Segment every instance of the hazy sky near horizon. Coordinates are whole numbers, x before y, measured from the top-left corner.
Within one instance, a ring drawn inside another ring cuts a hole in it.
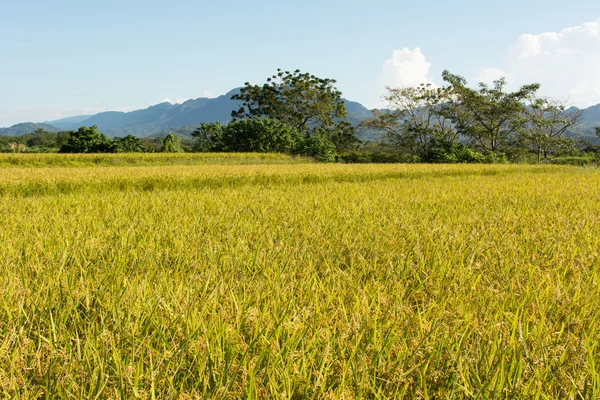
[[[0,128],[20,122],[38,122],[110,110],[127,111],[142,108],[165,101],[180,102],[190,98],[218,96],[247,82],[261,83],[278,68],[307,71],[319,76],[336,79],[345,97],[371,107],[377,105],[386,85],[398,86],[432,82],[441,86],[441,72],[445,69],[464,76],[473,84],[506,76],[511,86],[534,82],[542,83],[542,94],[563,99],[581,107],[600,103],[600,0],[561,0],[449,1],[433,0],[429,2],[381,0],[231,1],[76,0],[0,0]]]

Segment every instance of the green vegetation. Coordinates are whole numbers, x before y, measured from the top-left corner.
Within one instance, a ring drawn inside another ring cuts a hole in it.
[[[494,161],[533,162],[551,162],[555,157],[582,156],[584,152],[593,153],[598,151],[597,146],[579,142],[567,137],[566,133],[578,125],[583,115],[581,110],[570,110],[562,103],[550,99],[535,97],[540,85],[536,84],[525,85],[515,92],[505,92],[506,80],[502,78],[494,82],[492,86],[480,84],[478,89],[468,88],[464,78],[444,70],[443,79],[449,85],[439,88],[424,84],[418,87],[390,88],[384,99],[388,105],[386,110],[375,110],[372,117],[362,122],[363,127],[384,132],[383,144],[395,149],[401,153],[418,157],[419,161],[439,163],[477,163]]]
[[[336,125],[335,118],[345,119],[347,115],[341,92],[334,87],[336,80],[319,78],[308,73],[302,73],[298,70],[291,72],[278,70],[277,74],[267,79],[263,86],[247,84],[231,98],[242,102],[241,108],[232,112],[233,120],[257,117],[266,117],[274,119],[293,127],[304,133],[315,127],[323,129],[331,129]]]
[[[335,144],[330,140],[331,136],[320,129],[315,129],[304,134],[300,133],[297,129],[273,119],[253,117],[253,118],[233,122],[224,126],[219,123],[203,124],[191,135],[197,139],[194,149],[199,151],[228,152],[264,152],[269,153],[274,152],[288,154],[311,156],[320,161],[333,162],[337,160],[338,154]]]
[[[0,168],[23,167],[27,168],[50,167],[83,167],[106,166],[157,166],[180,165],[202,165],[206,164],[225,165],[268,164],[284,164],[307,163],[311,162],[311,158],[270,153],[178,153],[145,153],[143,154],[63,154],[59,156],[55,154],[0,154]]]
[[[386,109],[373,111],[369,118],[364,114],[369,112],[356,103],[344,101],[335,80],[321,78],[297,70],[293,72],[279,70],[262,85],[247,84],[241,89],[231,92],[230,106],[240,107],[230,112],[234,122],[203,123],[195,128],[185,124],[175,132],[139,139],[131,135],[121,138],[108,138],[93,125],[70,132],[49,133],[39,129],[24,138],[0,137],[0,151],[19,153],[25,152],[103,153],[122,152],[271,152],[308,156],[324,162],[384,162],[465,163],[561,163],[561,159],[586,159],[581,164],[595,163],[600,146],[573,136],[584,115],[582,110],[569,108],[562,102],[537,96],[538,84],[525,85],[514,92],[505,91],[506,81],[503,77],[489,85],[481,83],[477,89],[469,88],[464,78],[446,71],[441,75],[447,85],[439,88],[428,85],[413,87],[387,88]],[[186,109],[202,108],[210,100],[200,99],[186,105]],[[152,108],[162,112],[174,109],[174,105],[165,103]],[[358,136],[380,138],[374,142],[360,142]],[[348,120],[346,104],[353,110],[354,116]]]
[[[162,144],[161,151],[167,153],[178,153],[183,152],[183,148],[181,144],[181,140],[172,133],[168,133],[162,140]]]
[[[26,166],[0,168],[0,291],[0,398],[506,398],[597,398],[600,394],[600,307],[598,296],[600,233],[600,170],[552,165],[414,165],[272,164],[291,158],[273,154],[154,154],[1,155],[0,163]],[[245,162],[270,165],[206,165]],[[138,166],[101,166],[122,162]],[[99,167],[75,168],[76,162]],[[183,165],[141,166],[154,163]]]

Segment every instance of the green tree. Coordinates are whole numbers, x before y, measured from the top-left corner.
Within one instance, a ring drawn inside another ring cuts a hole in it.
[[[318,130],[323,134],[325,134],[334,145],[338,151],[346,151],[355,149],[362,143],[355,135],[355,127],[349,122],[345,121],[341,121],[336,124],[334,128],[326,130],[321,128],[315,128],[315,131]]]
[[[296,129],[304,135],[316,127],[324,129],[333,129],[338,122],[346,118],[347,112],[340,91],[334,87],[336,80],[319,78],[308,73],[302,73],[298,70],[292,72],[279,70],[277,74],[268,79],[263,86],[246,83],[239,93],[231,98],[242,102],[241,109],[231,112],[234,120],[258,117],[265,117],[277,120]]]
[[[452,101],[450,88],[436,88],[429,84],[424,84],[416,87],[393,88],[387,87],[387,93],[384,97],[387,109],[383,111],[375,110],[372,117],[362,122],[361,126],[380,131],[385,133],[385,141],[394,147],[418,156],[423,159],[427,158],[428,154],[433,143],[442,141],[451,144],[456,142],[458,135],[451,120],[442,112],[442,108]]]
[[[296,153],[299,154],[309,156],[323,162],[336,162],[340,156],[337,151],[335,146],[326,134],[319,130],[316,130],[303,137],[303,139],[297,148]]]
[[[292,127],[273,119],[253,117],[255,118],[232,122],[223,128],[221,139],[221,150],[235,152],[276,152],[289,154],[293,152],[303,138],[296,128]]]
[[[505,92],[506,80],[502,78],[494,81],[492,86],[483,83],[479,83],[479,89],[475,90],[466,86],[466,80],[462,77],[444,70],[442,79],[451,85],[451,94],[454,100],[441,108],[443,115],[453,121],[458,133],[468,138],[472,144],[487,152],[498,152],[503,151],[514,143],[517,134],[528,122],[522,117],[525,110],[525,102],[535,94],[539,88],[540,84],[532,84],[523,86],[515,92]]]
[[[200,127],[199,127],[191,133],[191,136],[197,139],[197,140],[193,147],[193,151],[206,152],[217,152],[223,150],[223,131],[224,127],[218,122],[214,123],[202,123]]]
[[[180,139],[172,133],[169,132],[162,140],[161,152],[176,153],[183,152],[183,150]]]
[[[97,126],[88,127],[82,126],[77,131],[71,132],[67,141],[60,149],[60,153],[103,153],[114,152],[114,147],[112,141],[98,131]]]
[[[580,121],[584,110],[566,111],[566,105],[558,101],[552,100],[545,98],[534,98],[525,110],[525,115],[526,123],[521,130],[520,135],[520,141],[531,151],[537,155],[538,163],[542,158],[547,159],[549,156],[570,151],[574,148],[574,140],[564,137],[565,133],[570,129],[574,128]]]
[[[128,153],[144,152],[145,150],[144,144],[143,140],[136,137],[132,135],[128,135],[123,138],[115,138],[114,140],[115,152]]]

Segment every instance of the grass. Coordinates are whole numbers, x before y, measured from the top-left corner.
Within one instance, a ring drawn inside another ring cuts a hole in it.
[[[0,170],[0,397],[15,398],[447,398],[596,398],[600,396],[599,262],[600,236],[600,170],[562,166],[300,165],[224,165],[64,168],[6,168]]]
[[[206,164],[215,165],[223,164],[227,165],[264,164],[278,164],[308,163],[312,160],[307,157],[268,153],[123,153],[91,154],[53,154],[49,153],[31,154],[22,154],[0,153],[0,168],[21,167],[31,167],[35,168],[44,167],[80,167],[115,166],[146,166],[169,165],[202,165]]]

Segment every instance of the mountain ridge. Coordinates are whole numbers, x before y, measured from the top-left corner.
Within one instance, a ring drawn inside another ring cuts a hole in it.
[[[200,97],[195,99],[191,99],[179,104],[164,102],[146,108],[128,112],[108,111],[92,115],[75,116],[42,123],[20,123],[7,128],[0,128],[0,136],[17,136],[30,133],[37,129],[42,129],[52,132],[77,129],[81,126],[90,126],[95,125],[108,136],[124,136],[130,134],[140,137],[153,136],[170,129],[177,129],[199,125],[204,122],[216,122],[227,123],[231,121],[231,111],[237,109],[241,106],[241,102],[230,99],[234,94],[239,93],[240,88],[235,88],[227,93],[215,98]],[[580,126],[576,132],[577,136],[593,136],[595,127],[600,125],[600,104],[585,109]],[[343,99],[348,113],[348,121],[355,125],[371,115],[372,111],[358,102]],[[580,110],[576,106],[568,110]]]

